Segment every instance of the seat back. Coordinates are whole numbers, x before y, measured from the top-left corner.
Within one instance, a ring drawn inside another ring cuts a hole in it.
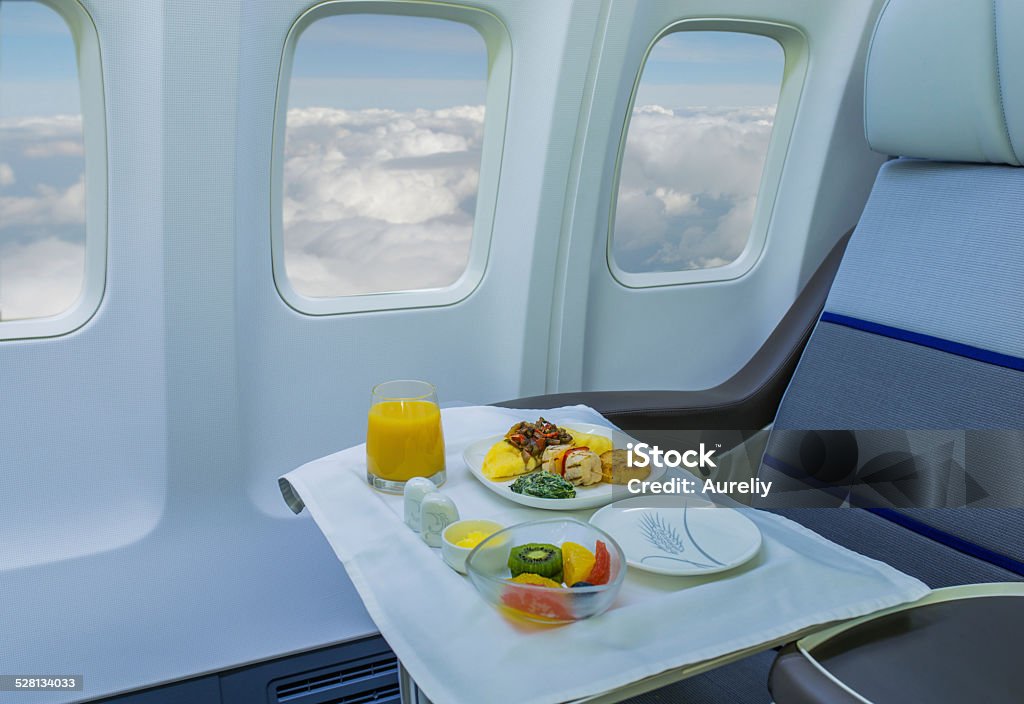
[[[891,0],[882,12],[869,51],[865,95],[866,137],[874,150],[901,157],[883,165],[815,329],[782,402],[759,474],[774,483],[765,507],[869,507],[888,519],[1024,575],[1024,346],[1024,168],[1024,44],[1009,36],[1011,26],[1024,26],[1024,1],[948,3],[937,9],[931,0]]]

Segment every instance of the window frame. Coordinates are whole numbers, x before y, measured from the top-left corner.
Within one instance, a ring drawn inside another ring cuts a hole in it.
[[[35,2],[53,10],[64,20],[74,42],[80,95],[85,169],[85,215],[84,260],[82,286],[77,299],[63,312],[50,316],[0,321],[0,341],[61,336],[76,331],[90,321],[99,309],[104,296],[106,283],[108,234],[107,159],[105,97],[100,46],[97,30],[91,16],[79,0],[17,0]]]
[[[512,43],[506,26],[496,15],[481,9],[444,3],[425,3],[406,0],[329,0],[309,8],[296,19],[286,35],[280,64],[276,99],[271,166],[270,212],[272,275],[278,293],[286,304],[299,313],[320,316],[453,305],[469,297],[483,281],[490,252],[505,136],[512,68]],[[328,297],[308,297],[296,291],[288,277],[285,264],[283,215],[284,157],[289,93],[295,49],[304,31],[316,21],[327,17],[354,14],[391,15],[446,20],[468,25],[479,33],[486,47],[488,72],[485,96],[485,117],[476,205],[466,268],[453,284],[438,288],[391,291]]]
[[[627,288],[639,289],[727,281],[740,278],[751,271],[765,250],[776,199],[797,114],[809,59],[807,37],[802,31],[790,25],[760,20],[728,18],[691,18],[673,22],[656,34],[646,48],[635,76],[623,123],[615,160],[608,217],[605,258],[608,269],[614,281]],[[656,44],[668,35],[688,31],[716,31],[760,35],[775,40],[783,51],[783,68],[775,117],[760,179],[751,230],[744,248],[736,259],[721,267],[659,272],[628,272],[618,267],[613,250],[614,233],[622,165],[636,98],[648,59]]]

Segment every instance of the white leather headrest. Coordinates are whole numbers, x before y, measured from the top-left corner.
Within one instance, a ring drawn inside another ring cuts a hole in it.
[[[879,18],[868,53],[865,90],[865,130],[871,149],[888,155],[925,158],[935,160],[1021,165],[1024,161],[1024,32],[1024,0],[890,0]]]

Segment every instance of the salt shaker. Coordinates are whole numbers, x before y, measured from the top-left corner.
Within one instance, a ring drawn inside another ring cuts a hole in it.
[[[408,480],[405,484],[403,493],[404,497],[404,521],[414,532],[420,532],[421,514],[421,504],[425,496],[437,489],[434,483],[429,479],[422,477],[416,477]]]
[[[421,537],[430,547],[440,547],[442,543],[442,534],[446,527],[459,519],[458,511],[454,503],[450,498],[439,492],[432,492],[423,497],[421,504]]]

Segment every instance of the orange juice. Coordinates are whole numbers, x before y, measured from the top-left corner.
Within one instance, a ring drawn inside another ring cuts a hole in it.
[[[439,407],[434,402],[418,400],[389,400],[376,403],[369,410],[366,452],[368,473],[385,480],[403,482],[415,477],[430,477],[445,469],[445,451]]]

